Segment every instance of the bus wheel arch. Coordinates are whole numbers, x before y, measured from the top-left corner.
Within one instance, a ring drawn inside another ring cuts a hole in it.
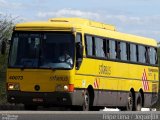
[[[144,93],[142,89],[140,89],[139,92],[141,94],[142,100],[142,107],[144,107]]]
[[[83,97],[84,95],[84,99],[82,107],[83,107],[83,111],[87,111],[91,110],[92,105],[93,107],[94,95],[94,91],[92,85],[90,85],[86,88],[88,89],[85,89],[84,93]]]
[[[87,89],[89,93],[90,101],[90,106],[93,106],[94,98],[94,89],[92,85],[89,85]]]

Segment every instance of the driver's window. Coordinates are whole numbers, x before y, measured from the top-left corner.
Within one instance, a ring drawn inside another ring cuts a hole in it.
[[[76,49],[77,47],[76,53],[76,57],[77,59],[81,58],[81,54],[78,48],[81,44],[82,46],[82,34],[81,33],[77,33],[76,38]]]
[[[82,42],[82,37],[81,33],[77,33],[76,38],[76,43],[80,42],[81,44]]]
[[[82,39],[82,34],[81,33],[77,33],[76,38],[76,69],[80,69],[79,68],[82,62],[83,56],[83,52]]]

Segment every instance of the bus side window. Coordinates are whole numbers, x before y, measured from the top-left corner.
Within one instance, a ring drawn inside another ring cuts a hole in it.
[[[138,56],[137,58],[138,54],[138,53],[136,45],[131,43],[130,46],[130,52],[129,50],[130,54],[130,61],[134,62],[138,62],[137,61]]]
[[[155,65],[153,64],[157,64],[157,60],[158,62],[157,57],[157,49],[152,47],[150,47],[148,51],[149,51],[149,56],[150,64]]]
[[[104,41],[103,43],[104,40],[100,38],[96,37],[95,38],[95,49],[96,57],[100,57],[103,58],[105,57],[104,48]]]
[[[127,58],[127,47],[125,42],[120,42],[120,56],[121,60],[125,60],[126,62]]]
[[[138,45],[139,56],[138,54],[139,57],[138,58],[140,63],[146,63],[146,50],[145,46],[142,45]]]
[[[94,45],[93,41],[92,36],[87,35],[85,36],[86,50],[86,55],[89,56],[93,56],[94,54]]]
[[[109,58],[112,59],[116,59],[116,45],[114,40],[109,40]]]

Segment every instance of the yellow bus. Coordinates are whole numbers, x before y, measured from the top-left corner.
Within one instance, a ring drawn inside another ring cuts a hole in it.
[[[7,77],[7,96],[8,102],[17,104],[19,103],[23,103],[26,109],[35,109],[39,106],[56,106],[76,108],[77,107],[85,111],[92,110],[96,110],[104,106],[121,108],[132,111],[135,110],[141,110],[141,107],[151,107],[158,99],[158,87],[159,82],[158,77],[157,42],[153,39],[118,32],[114,26],[80,18],[54,18],[44,22],[30,22],[17,24],[14,28],[11,43],[8,62]]]

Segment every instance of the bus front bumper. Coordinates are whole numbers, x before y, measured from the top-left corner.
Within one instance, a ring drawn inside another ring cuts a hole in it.
[[[82,105],[83,101],[83,96],[81,95],[83,95],[81,90],[76,90],[76,92],[29,92],[13,91],[8,91],[7,94],[7,98],[8,102],[13,103],[19,104],[18,103],[34,105],[41,105],[58,106],[63,106],[78,105]]]

